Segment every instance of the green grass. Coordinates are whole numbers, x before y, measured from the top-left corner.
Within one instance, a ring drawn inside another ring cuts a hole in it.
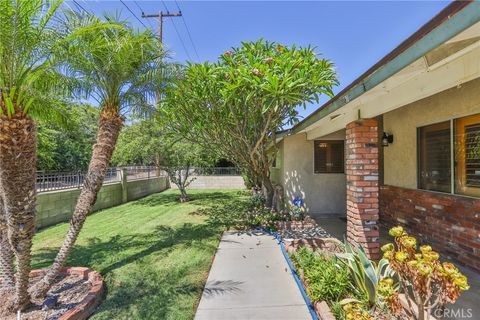
[[[208,222],[204,216],[194,213],[200,208],[207,208],[217,203],[234,203],[242,197],[238,191],[208,191],[192,190],[190,194],[192,199],[189,203],[179,204],[177,191],[171,190],[95,213],[88,218],[67,264],[71,266],[85,266],[95,269],[103,275],[107,288],[106,298],[92,319],[192,319],[211,265],[223,228]],[[64,223],[40,231],[34,238],[33,261],[33,268],[45,267],[50,264],[62,242],[69,225]]]

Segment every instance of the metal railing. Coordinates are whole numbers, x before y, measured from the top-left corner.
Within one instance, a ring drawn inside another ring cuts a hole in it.
[[[63,172],[54,171],[50,172],[37,172],[36,186],[37,192],[44,192],[67,189],[81,188],[85,180],[86,172]],[[104,184],[106,184],[120,181],[120,174],[118,168],[109,168],[107,171],[106,176],[104,180]]]
[[[241,175],[241,171],[239,168],[233,167],[197,167],[193,169],[193,175],[202,176],[208,176],[217,175],[221,176],[226,175],[231,175],[236,176]]]
[[[147,179],[159,177],[163,177],[167,176],[166,172],[160,168],[159,167],[151,166],[130,166],[126,167],[121,167],[126,170],[127,178],[127,180],[132,180]]]
[[[36,186],[37,192],[45,192],[68,189],[80,189],[83,185],[86,176],[86,172],[58,172],[60,171],[44,172],[37,172]],[[128,167],[114,168],[109,168],[103,183],[105,184],[121,182],[122,177],[121,173],[123,169],[126,174],[127,181],[146,179],[150,179],[160,177],[166,177],[167,175],[166,171],[154,166],[126,166]],[[191,169],[191,175],[198,176],[237,176],[241,174],[241,170],[234,167],[196,167]]]

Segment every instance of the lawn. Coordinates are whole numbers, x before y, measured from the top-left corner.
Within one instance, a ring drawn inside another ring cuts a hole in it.
[[[106,298],[92,319],[192,319],[210,268],[223,228],[208,222],[205,216],[194,213],[200,208],[207,208],[217,203],[230,203],[238,201],[243,195],[238,191],[212,191],[194,190],[190,192],[192,201],[182,204],[178,202],[178,191],[170,190],[139,200],[92,214],[87,220],[68,263],[69,266],[88,266],[100,272],[104,277],[107,288]],[[46,267],[53,259],[68,228],[68,223],[63,223],[38,232],[34,239],[33,258],[33,268]]]

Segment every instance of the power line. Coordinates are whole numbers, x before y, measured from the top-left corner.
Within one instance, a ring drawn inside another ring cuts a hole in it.
[[[91,12],[87,10],[75,0],[73,0],[74,4],[79,8],[85,12],[90,15],[93,15],[93,13],[91,13]]]
[[[123,0],[120,0],[120,1],[127,9],[136,19],[138,21],[147,29],[146,25],[141,21],[131,9],[127,6]]]
[[[182,14],[182,19],[186,29],[188,36],[193,48],[198,60],[200,60],[200,58],[196,47],[194,42],[187,24],[185,19],[183,15]],[[175,0],[175,3],[177,7],[178,11],[182,12],[177,1]]]
[[[186,54],[188,59],[191,60],[192,60],[190,55],[183,40],[183,39],[180,34],[174,21],[172,20],[171,20],[175,31],[176,31],[178,37]],[[169,10],[164,1],[162,0],[162,3],[164,7],[168,14]],[[181,16],[181,12],[180,10],[180,14]]]
[[[133,1],[140,11],[142,15],[142,18],[145,14],[143,8],[136,2],[138,1]],[[151,20],[147,20],[147,22],[152,30],[155,30],[155,28],[150,21]]]

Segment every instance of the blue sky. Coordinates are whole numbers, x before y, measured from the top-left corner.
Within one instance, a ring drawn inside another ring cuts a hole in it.
[[[141,8],[148,14],[168,10],[173,13],[180,8],[185,18],[165,18],[163,36],[165,46],[172,52],[172,59],[182,62],[186,60],[201,61],[207,60],[214,61],[222,53],[231,47],[239,45],[241,41],[256,40],[260,37],[285,44],[310,45],[317,47],[317,51],[335,63],[340,85],[333,91],[338,92],[360,75],[414,32],[449,3],[441,1],[310,1],[179,1],[131,1],[123,1],[147,27],[158,30],[158,19],[141,19]],[[111,1],[95,1],[75,0],[85,9],[96,14],[118,11],[136,27],[144,28],[140,23],[119,0]],[[320,104],[308,105],[307,110],[299,110],[301,115],[305,116],[314,111]],[[75,8],[74,1],[67,1],[68,5]],[[185,23],[188,27],[194,46],[190,40]]]

